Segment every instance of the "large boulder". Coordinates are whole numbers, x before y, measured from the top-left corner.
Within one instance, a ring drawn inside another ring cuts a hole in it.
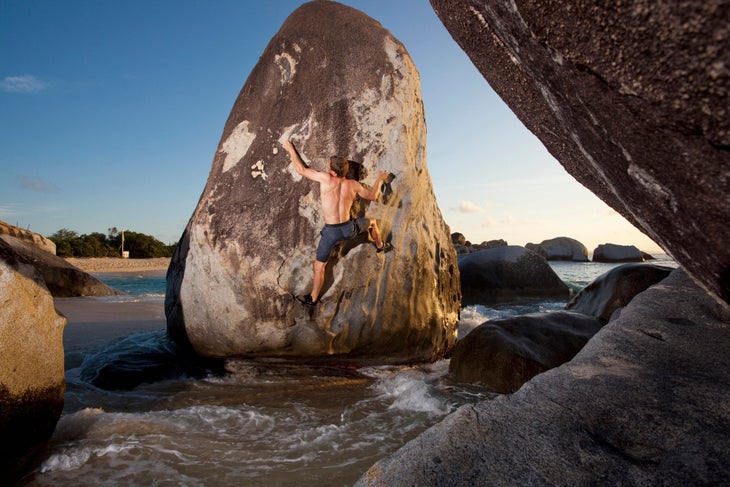
[[[472,405],[464,406],[393,454],[377,463],[359,480],[359,486],[474,485],[723,485],[730,476],[730,425],[727,406],[730,402],[730,312],[692,282],[682,270],[675,270],[668,278],[639,295],[587,343],[572,361],[535,377],[516,392]]]
[[[593,253],[593,261],[596,262],[612,263],[619,262],[644,262],[644,254],[636,247],[632,245],[620,245],[607,243],[598,245]]]
[[[613,269],[598,277],[583,289],[566,305],[565,309],[587,314],[602,319],[605,323],[609,320],[613,313],[627,305],[635,296],[651,286],[666,278],[672,270],[668,267],[648,264],[624,264]]]
[[[4,257],[19,261],[26,265],[34,267],[50,292],[55,297],[104,296],[118,295],[122,293],[104,284],[93,276],[70,264],[66,260],[48,252],[40,249],[31,244],[8,235],[0,234],[0,258]]]
[[[440,19],[496,92],[570,174],[659,244],[704,287],[725,302],[730,302],[730,245],[730,176],[730,110],[727,97],[730,90],[730,36],[727,3],[719,0],[704,0],[640,2],[610,2],[519,0],[510,1],[430,0]]]
[[[585,262],[589,261],[587,248],[580,242],[574,239],[567,237],[557,237],[552,239],[542,241],[540,244],[534,244],[528,243],[525,247],[533,251],[551,261],[566,261]]]
[[[63,407],[63,396],[65,389],[62,335],[66,320],[56,312],[53,299],[35,267],[8,251],[4,240],[0,240],[0,335],[0,485],[12,485],[13,480],[34,465],[55,428]]]
[[[482,304],[518,297],[546,297],[568,299],[571,290],[556,274],[544,258],[520,246],[502,246],[457,256],[460,275],[463,305]]]
[[[481,383],[492,391],[499,393],[510,393],[516,391],[526,382],[536,375],[565,363],[574,357],[588,341],[605,323],[597,318],[576,312],[556,311],[491,320],[480,325],[458,342],[454,349],[449,365],[449,371],[455,379],[461,382]]]
[[[444,355],[455,343],[460,304],[459,277],[455,252],[434,196],[426,164],[426,131],[418,71],[402,44],[376,22],[359,11],[332,1],[305,3],[290,16],[266,48],[238,96],[224,129],[204,191],[170,263],[165,307],[169,331],[177,338],[189,341],[199,355],[214,357],[266,355],[316,358],[332,356],[378,362],[432,360]],[[377,218],[385,240],[392,242],[395,251],[379,255],[364,237],[344,245],[329,258],[321,303],[314,309],[304,307],[291,297],[309,292],[312,284],[312,267],[318,235],[324,223],[320,207],[318,185],[298,176],[279,144],[290,138],[304,158],[314,169],[325,170],[328,156],[337,153],[359,163],[364,182],[373,181],[376,171],[385,170],[396,176],[385,185],[380,201],[353,206],[354,217],[368,215]]]

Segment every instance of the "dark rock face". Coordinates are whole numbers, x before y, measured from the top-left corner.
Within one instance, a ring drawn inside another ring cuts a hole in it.
[[[616,262],[644,262],[644,255],[636,246],[627,246],[612,244],[602,244],[597,246],[593,253],[593,262],[605,262],[609,263]]]
[[[626,264],[615,268],[597,278],[582,290],[567,304],[565,309],[575,311],[600,318],[607,322],[615,311],[627,305],[635,296],[651,286],[665,279],[673,269],[667,267],[647,264]]]
[[[728,3],[716,0],[667,1],[647,3],[516,0],[512,2],[457,0],[430,0],[439,17],[489,83],[570,174],[657,242],[705,288],[725,302],[730,302],[730,206],[730,116],[728,100],[730,85],[730,40]]]
[[[517,390],[526,382],[536,375],[569,361],[605,323],[599,319],[576,312],[558,311],[547,313],[538,313],[488,321],[479,326],[458,342],[454,349],[449,366],[449,371],[459,382],[481,382],[492,391],[500,393],[511,393]]]
[[[169,268],[166,310],[169,332],[188,341],[200,355],[215,357],[245,356],[342,357],[380,362],[431,360],[442,356],[455,344],[460,302],[458,266],[448,230],[437,207],[425,159],[426,130],[418,73],[404,46],[376,22],[357,10],[332,2],[317,1],[304,4],[292,14],[266,48],[239,95],[227,120],[204,192],[178,246]],[[381,255],[363,238],[345,244],[329,258],[321,303],[313,309],[303,307],[291,297],[309,292],[316,245],[324,222],[320,207],[318,185],[297,175],[280,143],[291,138],[305,161],[315,169],[325,170],[328,156],[338,154],[360,163],[362,182],[369,183],[380,169],[394,174],[378,202],[356,203],[352,215],[376,217],[384,237],[396,250]]]
[[[0,485],[9,485],[25,471],[35,466],[39,454],[52,434],[62,411],[65,387],[62,336],[66,320],[56,312],[52,298],[41,277],[33,266],[7,255],[7,245],[0,239],[0,337]]]
[[[466,305],[487,303],[506,298],[523,297],[544,297],[569,298],[570,290],[555,273],[544,258],[522,247],[516,246],[504,246],[461,255],[457,258],[461,279],[462,305]]]
[[[703,485],[725,484],[730,476],[730,424],[726,413],[730,398],[730,341],[730,312],[692,282],[682,270],[676,270],[665,280],[640,294],[590,340],[572,361],[535,377],[516,392],[462,408],[371,468],[358,482],[359,486],[462,485]]]
[[[574,239],[566,237],[559,237],[543,241],[539,244],[534,244],[528,243],[525,247],[544,257],[548,260],[559,261],[568,261],[585,262],[589,261],[587,249],[582,243]]]
[[[18,265],[25,265],[33,267],[37,270],[45,285],[54,297],[101,296],[108,296],[122,294],[85,272],[70,264],[63,259],[29,244],[8,235],[0,235],[0,258]]]

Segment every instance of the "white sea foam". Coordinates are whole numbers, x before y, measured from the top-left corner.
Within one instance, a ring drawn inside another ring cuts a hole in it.
[[[374,367],[362,370],[366,374],[378,379],[373,387],[379,393],[381,398],[390,402],[389,408],[406,411],[425,413],[432,415],[446,415],[452,410],[452,406],[444,399],[434,394],[436,381],[448,372],[448,361],[442,361],[429,367],[411,367],[407,368],[389,367]]]

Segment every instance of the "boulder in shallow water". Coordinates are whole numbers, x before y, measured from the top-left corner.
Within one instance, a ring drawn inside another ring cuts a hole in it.
[[[436,13],[494,90],[572,176],[659,244],[707,290],[730,304],[730,195],[730,109],[727,96],[730,91],[728,11],[727,2],[702,0],[637,2],[613,2],[516,0],[512,1],[430,0]]]
[[[544,258],[522,247],[516,246],[503,246],[460,255],[458,259],[460,274],[463,305],[480,304],[508,298],[523,297],[539,297],[568,298],[570,293],[569,288],[552,269]]]
[[[342,357],[375,362],[401,362],[435,359],[444,355],[455,343],[460,301],[458,269],[450,235],[436,203],[426,164],[426,130],[418,73],[404,46],[378,23],[356,10],[333,2],[308,2],[292,13],[268,45],[236,100],[225,126],[206,187],[171,261],[165,305],[169,332],[189,342],[200,355],[216,357],[243,356]],[[319,185],[297,175],[280,143],[291,138],[305,161],[317,170],[325,170],[328,156],[338,154],[361,164],[363,183],[372,182],[377,171],[388,171],[396,177],[384,185],[380,200],[355,204],[352,215],[377,217],[384,239],[393,243],[395,251],[379,255],[363,236],[338,248],[328,262],[321,304],[308,309],[292,297],[310,292],[316,243],[324,223],[319,202]]]
[[[357,486],[468,485],[720,485],[730,479],[730,425],[727,406],[730,402],[730,312],[692,282],[682,270],[675,270],[666,280],[642,292],[619,315],[601,329],[569,363],[538,375],[513,394],[463,407],[369,469],[358,482]]]
[[[34,267],[8,251],[8,245],[0,240],[0,337],[0,485],[10,485],[15,478],[34,465],[52,433],[61,414],[65,389],[62,335],[66,320],[56,312],[52,296]]]
[[[593,253],[593,261],[596,262],[612,263],[619,262],[643,262],[644,260],[643,254],[636,246],[631,246],[612,244],[602,244],[597,246]]]
[[[481,383],[494,392],[509,393],[516,391],[526,382],[536,375],[569,361],[605,323],[597,318],[576,312],[562,311],[544,313],[537,313],[488,321],[478,326],[457,343],[454,349],[449,366],[449,371],[455,379],[461,382]]]
[[[608,321],[614,312],[630,303],[635,296],[651,286],[666,278],[672,270],[668,267],[646,264],[624,264],[613,269],[598,277],[583,289],[566,305],[565,309],[587,314]]]
[[[0,257],[13,255],[13,259],[26,265],[32,266],[37,270],[45,285],[54,297],[105,296],[124,294],[104,284],[93,276],[70,264],[64,259],[8,235],[0,235]]]
[[[527,244],[525,247],[544,257],[549,261],[566,261],[585,262],[589,261],[587,248],[581,243],[574,239],[566,237],[558,237],[543,241],[539,244]]]

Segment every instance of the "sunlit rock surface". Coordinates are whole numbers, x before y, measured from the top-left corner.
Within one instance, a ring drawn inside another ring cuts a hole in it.
[[[203,194],[177,248],[169,269],[166,308],[169,332],[188,341],[200,355],[219,357],[246,355],[316,357],[336,356],[382,362],[430,360],[443,356],[455,342],[460,301],[459,278],[455,252],[435,200],[426,164],[426,131],[418,71],[402,44],[372,19],[358,11],[334,2],[308,2],[294,12],[272,39],[242,89],[225,126]],[[363,183],[371,183],[380,169],[394,174],[377,202],[354,205],[353,216],[376,216],[385,239],[392,242],[395,251],[379,255],[364,237],[345,245],[330,257],[321,302],[315,309],[306,308],[292,298],[311,290],[313,258],[323,222],[317,184],[299,177],[279,143],[291,138],[307,164],[324,171],[329,156],[339,154],[361,164]]]
[[[63,396],[65,389],[62,335],[66,320],[56,312],[52,296],[34,267],[18,258],[14,252],[4,240],[0,240],[0,485],[12,485],[12,481],[35,464],[38,455],[53,432],[63,407]]]
[[[521,0],[510,1],[430,0],[443,23],[489,83],[525,125],[534,133],[570,174],[657,242],[704,287],[725,302],[730,302],[730,184],[730,15],[726,1],[714,0],[635,2],[608,2]]]

